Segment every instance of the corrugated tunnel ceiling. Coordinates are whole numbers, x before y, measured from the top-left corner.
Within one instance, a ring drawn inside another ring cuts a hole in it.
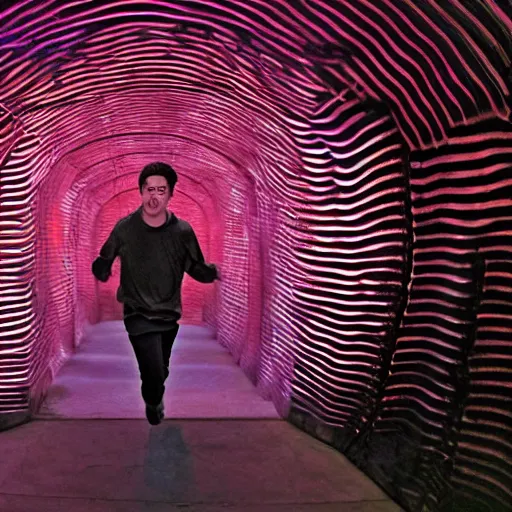
[[[187,323],[208,323],[261,392],[274,403],[283,417],[338,448],[409,511],[503,511],[512,509],[512,350],[512,207],[510,96],[511,22],[506,1],[363,0],[315,1],[22,1],[1,3],[0,52],[0,425],[8,428],[35,413],[55,373],[80,342],[87,324],[121,317],[113,287],[95,284],[89,266],[115,221],[138,205],[137,176],[144,164],[159,159],[173,164],[180,177],[172,208],[192,222],[210,261],[221,261],[224,279],[214,290],[188,283],[183,295]]]

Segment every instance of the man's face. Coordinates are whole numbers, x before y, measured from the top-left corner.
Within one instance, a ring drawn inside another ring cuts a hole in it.
[[[162,214],[166,209],[171,196],[168,184],[164,177],[156,175],[157,176],[149,176],[146,181],[142,189],[142,204],[145,215],[156,217]]]

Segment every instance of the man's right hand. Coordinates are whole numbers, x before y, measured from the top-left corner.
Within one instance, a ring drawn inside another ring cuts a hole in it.
[[[107,282],[110,275],[110,266],[108,262],[104,259],[99,257],[95,259],[92,265],[92,272],[97,279],[102,282]]]

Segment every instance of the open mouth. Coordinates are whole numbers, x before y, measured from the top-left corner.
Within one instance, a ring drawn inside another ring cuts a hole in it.
[[[148,203],[150,207],[150,208],[155,209],[159,206],[159,203],[157,199],[156,198],[152,198]]]

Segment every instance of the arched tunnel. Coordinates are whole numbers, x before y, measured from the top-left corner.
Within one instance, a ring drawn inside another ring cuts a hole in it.
[[[77,351],[89,326],[123,317],[115,296],[117,269],[108,284],[97,283],[90,265],[117,220],[139,205],[138,173],[150,161],[166,161],[176,169],[179,179],[171,208],[193,225],[208,261],[218,262],[224,278],[211,288],[186,280],[183,291],[184,323],[209,326],[262,396],[273,403],[280,417],[338,450],[408,511],[512,511],[512,172],[511,85],[512,25],[509,1],[410,0],[221,0],[3,1],[0,8],[0,429],[14,431],[36,415],[61,366]]]

